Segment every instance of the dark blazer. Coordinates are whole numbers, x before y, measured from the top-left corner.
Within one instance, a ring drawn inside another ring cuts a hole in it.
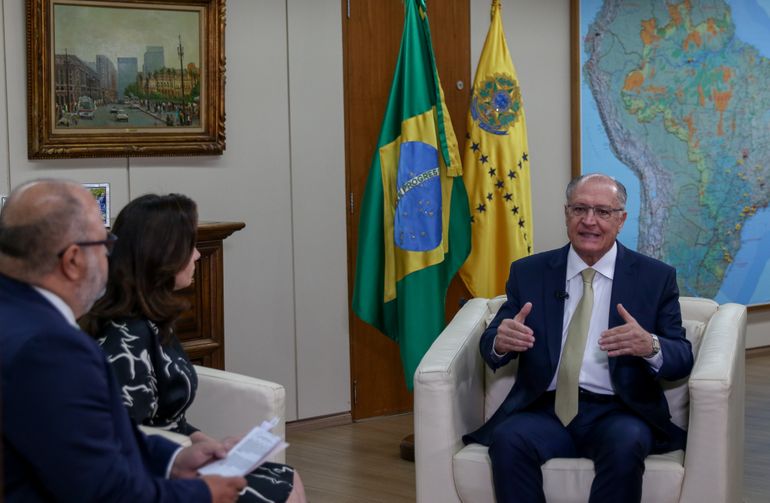
[[[47,501],[86,502],[209,502],[212,496],[203,480],[168,480],[163,477],[177,445],[159,437],[145,437],[129,419],[108,362],[96,342],[84,333],[70,325],[56,308],[31,287],[0,274],[0,370],[2,374],[2,415],[4,494],[6,503]]]
[[[658,379],[676,380],[688,376],[693,366],[692,350],[682,325],[675,269],[661,262],[628,249],[618,242],[618,248],[610,302],[609,329],[625,323],[615,308],[620,302],[645,330],[658,335],[663,355],[663,365],[656,374],[642,357],[630,356],[610,357],[609,362],[610,377],[616,395],[651,426],[656,440],[655,452],[684,448],[685,433],[670,421],[669,408]],[[506,289],[507,299],[480,339],[480,353],[491,369],[497,369],[515,358],[519,360],[516,382],[501,406],[489,421],[478,430],[464,437],[465,443],[476,442],[488,445],[495,427],[511,413],[526,408],[546,391],[556,371],[560,355],[563,328],[564,300],[559,293],[565,289],[568,246],[524,258],[512,263]],[[525,322],[534,331],[535,343],[533,348],[521,353],[510,352],[500,359],[494,356],[492,349],[498,326],[503,319],[514,317],[526,302],[531,302],[533,307]]]

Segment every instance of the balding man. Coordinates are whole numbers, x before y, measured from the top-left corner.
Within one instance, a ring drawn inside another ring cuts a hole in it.
[[[218,442],[201,442],[184,449],[160,437],[144,437],[129,419],[108,363],[96,342],[78,329],[75,319],[85,313],[100,295],[106,283],[109,253],[115,237],[105,230],[97,203],[88,191],[76,183],[57,180],[40,180],[24,184],[11,193],[0,215],[0,368],[2,375],[4,495],[6,502],[70,501],[75,502],[231,502],[245,485],[244,478],[197,477],[197,468],[227,453]]]
[[[645,458],[650,454],[685,448],[685,432],[670,421],[670,413],[659,379],[676,380],[689,375],[693,365],[693,355],[682,325],[675,269],[663,263],[625,248],[616,238],[626,219],[626,191],[623,185],[607,175],[591,174],[578,177],[567,186],[564,210],[569,245],[527,257],[512,263],[506,288],[507,300],[481,337],[480,352],[493,371],[514,359],[518,360],[517,380],[503,403],[487,423],[464,438],[467,443],[476,442],[489,446],[497,503],[545,502],[541,465],[550,459],[585,457],[594,461],[595,474],[589,502],[640,502]]]

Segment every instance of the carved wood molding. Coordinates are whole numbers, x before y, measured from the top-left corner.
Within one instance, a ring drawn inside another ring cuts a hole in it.
[[[205,366],[224,370],[224,351],[225,337],[224,333],[223,296],[224,279],[223,274],[223,240],[246,225],[242,222],[200,222],[198,229],[198,248],[201,254],[191,286],[179,292],[190,304],[190,308],[182,314],[176,325],[176,332],[193,363]]]

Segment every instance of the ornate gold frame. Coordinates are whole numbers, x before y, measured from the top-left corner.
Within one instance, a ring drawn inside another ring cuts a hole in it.
[[[224,105],[225,71],[225,0],[26,0],[27,36],[28,159],[100,157],[198,155],[220,155],[225,148],[225,109]],[[189,6],[202,9],[200,128],[158,128],[154,130],[103,128],[85,132],[72,129],[61,131],[56,126],[54,119],[53,73],[55,69],[52,63],[52,6],[56,3],[72,3],[86,6],[90,3],[102,6],[112,4],[134,7],[138,4],[148,9],[179,6]]]

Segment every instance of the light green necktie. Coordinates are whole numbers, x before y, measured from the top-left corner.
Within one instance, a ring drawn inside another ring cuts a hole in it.
[[[584,354],[593,304],[593,294],[592,283],[596,270],[588,268],[581,272],[583,280],[583,293],[571,320],[569,324],[567,337],[563,349],[558,374],[555,401],[555,413],[566,427],[577,414],[578,410],[579,376]]]

